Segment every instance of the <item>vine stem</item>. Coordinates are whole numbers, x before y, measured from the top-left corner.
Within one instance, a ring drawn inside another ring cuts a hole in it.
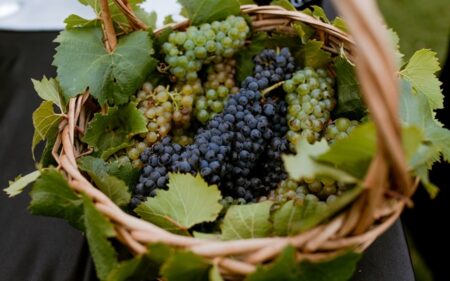
[[[109,9],[108,0],[100,0],[101,8],[101,17],[103,24],[106,43],[105,43],[107,50],[111,53],[116,47],[117,43],[117,39]]]
[[[284,83],[284,81],[283,81],[276,83],[269,87],[264,89],[262,92],[261,90],[261,94],[264,96],[268,93],[283,85]]]

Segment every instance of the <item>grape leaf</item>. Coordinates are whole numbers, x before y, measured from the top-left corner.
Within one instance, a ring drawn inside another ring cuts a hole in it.
[[[284,8],[289,11],[296,11],[296,9],[292,4],[290,1],[286,0],[273,0],[270,4],[275,6],[279,6]]]
[[[21,193],[25,188],[27,186],[31,183],[35,181],[40,175],[41,174],[39,170],[30,173],[22,177],[23,176],[19,176],[13,181],[9,181],[9,187],[4,189],[4,191],[9,197],[13,197]]]
[[[103,159],[105,159],[115,152],[129,145],[129,141],[134,135],[147,132],[146,120],[142,112],[138,110],[134,104],[132,103],[124,106],[109,108],[107,114],[96,113],[90,122],[83,140],[97,151],[98,151]]]
[[[44,140],[48,138],[52,131],[57,128],[62,119],[61,115],[55,113],[53,107],[53,101],[43,101],[39,107],[34,111],[32,117],[35,130],[33,135],[32,144],[32,153],[34,158],[34,150],[37,144]]]
[[[348,27],[345,21],[340,17],[334,17],[336,18],[332,21],[332,25],[337,28],[345,32],[348,32]]]
[[[195,238],[207,240],[221,240],[221,235],[217,233],[205,233],[201,232],[193,231],[193,235]]]
[[[336,116],[350,118],[356,120],[360,119],[367,114],[366,109],[363,103],[361,95],[360,88],[355,72],[354,67],[346,58],[342,57],[337,57],[335,61],[336,76],[337,90],[337,105],[335,111]]]
[[[108,4],[111,17],[114,23],[118,25],[123,31],[127,33],[133,30],[131,25],[127,18],[116,4],[114,0],[108,0]],[[128,0],[127,2],[131,8],[134,12],[136,16],[150,27],[155,29],[156,17],[156,13],[148,13],[138,5],[144,1],[142,0]],[[80,3],[91,6],[98,17],[100,16],[101,10],[101,6],[98,0],[79,0]]]
[[[312,5],[311,8],[307,8],[303,10],[304,13],[309,15],[326,23],[330,23],[330,22],[324,10],[320,7],[316,5]],[[312,8],[312,10],[310,9]]]
[[[313,36],[315,33],[315,29],[308,25],[304,23],[300,22],[297,22],[291,25],[301,39],[301,42],[304,44],[310,40]]]
[[[158,190],[156,196],[152,198],[148,198],[135,209],[135,212],[145,220],[149,221],[170,231],[174,231],[180,233],[185,233],[187,229],[199,223],[215,221],[223,206],[218,202],[221,198],[220,192],[216,185],[209,186],[200,175],[194,176],[187,174],[170,173],[169,176],[168,190]]]
[[[422,93],[427,97],[432,110],[443,108],[443,101],[444,97],[440,87],[442,83],[438,79],[435,74],[440,68],[436,53],[428,49],[421,49],[423,50],[416,51],[410,59],[408,63],[400,73],[404,79],[410,82],[414,91]]]
[[[56,141],[59,131],[59,126],[56,125],[51,128],[47,134],[47,140],[44,148],[41,155],[40,162],[39,164],[41,168],[45,168],[57,164],[52,154],[52,151]]]
[[[296,251],[294,247],[288,245],[272,264],[257,267],[257,271],[248,276],[245,280],[248,281],[268,281],[275,280],[292,281],[303,280],[326,281],[346,281],[350,279],[356,269],[356,265],[362,255],[352,252],[348,252],[338,257],[334,257],[330,260],[315,263],[307,260],[297,263],[296,258]]]
[[[296,60],[301,66],[306,67],[319,68],[327,66],[331,61],[331,54],[328,52],[322,49],[324,42],[313,39],[306,42],[295,55]]]
[[[238,15],[240,12],[240,0],[177,0],[181,4],[186,15],[190,20],[192,25],[199,25],[203,23],[209,23],[216,20],[221,20],[225,19],[228,15]]]
[[[252,75],[254,66],[253,57],[261,52],[265,47],[266,41],[268,37],[267,34],[268,33],[260,32],[253,35],[251,43],[244,48],[239,51],[235,56],[236,60],[236,78],[239,84],[247,77]]]
[[[363,189],[362,185],[353,187],[339,196],[335,201],[326,204],[322,202],[310,200],[296,201],[291,200],[287,202],[278,210],[274,213],[273,218],[274,230],[275,234],[283,236],[296,234],[300,232],[306,231],[314,227],[320,223],[331,217],[347,206],[356,199]]]
[[[100,28],[86,28],[62,31],[54,42],[60,43],[56,50],[53,65],[57,67],[58,76],[63,93],[66,98],[73,97],[89,89],[90,94],[98,100],[102,105],[108,102],[120,105],[128,102],[129,98],[142,84],[147,76],[156,65],[156,61],[151,57],[152,51],[152,41],[148,33],[143,31],[137,31],[119,38],[116,49],[111,53],[107,52],[103,45],[102,32]]]
[[[411,85],[408,81],[403,80],[401,89],[402,89],[400,100],[400,117],[403,122],[407,124],[414,125],[423,130],[425,140],[431,143],[436,149],[437,155],[429,159],[439,159],[439,155],[442,155],[445,161],[450,162],[450,130],[443,128],[441,124],[437,122],[433,116],[427,97],[422,92],[413,93]],[[428,164],[431,166],[432,162]]]
[[[348,137],[336,141],[330,148],[322,154],[317,156],[317,160],[326,162],[351,174],[359,179],[363,179],[375,153],[376,147],[376,134],[375,125],[371,122],[360,125],[351,131]]]
[[[98,211],[89,197],[85,195],[83,196],[84,216],[84,222],[86,229],[86,236],[91,254],[95,265],[97,276],[100,280],[105,280],[112,270],[118,263],[117,253],[108,238],[116,237],[116,233],[113,224]]]
[[[296,146],[297,154],[295,155],[284,155],[282,156],[286,170],[291,178],[296,180],[300,180],[304,178],[314,178],[322,176],[331,178],[346,183],[353,183],[358,182],[358,179],[342,170],[337,169],[331,165],[320,163],[314,160],[316,158],[327,152],[329,148],[325,138],[313,144],[309,144],[308,141],[303,138],[297,142]],[[352,157],[356,157],[354,154]]]
[[[272,231],[272,225],[270,221],[270,210],[273,202],[269,201],[259,203],[244,205],[235,205],[230,207],[226,212],[223,223],[221,227],[222,231],[222,238],[225,240],[241,239],[261,237],[265,237]]]
[[[392,29],[387,29],[391,42],[392,45],[395,51],[394,52],[397,69],[400,69],[403,64],[403,59],[404,55],[400,52],[400,40],[398,34]]]
[[[422,130],[425,141],[419,148],[410,161],[410,166],[414,169],[414,173],[419,176],[423,185],[433,199],[438,194],[438,188],[433,184],[429,180],[428,170],[432,167],[433,163],[439,160],[441,156],[448,162],[450,161],[450,130],[442,127],[434,118],[427,98],[423,93],[419,92],[413,93],[411,85],[408,81],[402,80],[400,103],[400,117],[403,122],[407,124],[416,126]]]
[[[169,258],[163,265],[161,269],[161,274],[164,280],[171,281],[177,281],[181,280],[186,281],[193,281],[208,280],[209,272],[211,265],[202,258],[196,255],[191,252],[185,251],[178,251]]]
[[[57,80],[53,78],[48,79],[45,75],[41,81],[36,80],[32,79],[32,82],[35,90],[38,94],[43,100],[50,101],[57,105],[60,110],[60,112],[64,112],[66,104],[64,99],[61,93],[61,89]]]
[[[118,264],[114,268],[110,273],[106,279],[106,281],[117,281],[140,280],[146,280],[150,276],[158,276],[161,265],[172,255],[174,251],[166,245],[160,244],[150,244],[148,247],[148,252],[144,253],[143,255],[137,256],[129,260],[124,261]]]
[[[94,19],[90,20],[86,19],[74,14],[70,14],[64,21],[65,25],[66,23],[65,29],[87,28],[96,27],[100,27],[102,22],[98,19]]]
[[[29,208],[32,214],[37,215],[41,215],[62,218],[69,222],[73,226],[81,230],[84,230],[83,215],[83,204],[82,200],[70,187],[67,181],[60,172],[53,168],[41,170],[41,175],[33,185],[30,193],[31,201]]]
[[[129,203],[131,195],[125,182],[112,175],[109,174],[107,168],[106,163],[101,159],[90,156],[85,156],[77,161],[80,169],[88,173],[91,178],[99,189],[113,201],[116,205],[123,206]]]
[[[207,280],[214,281],[224,281],[220,273],[220,271],[217,265],[213,265],[210,270],[209,273],[209,279]]]
[[[137,182],[140,175],[140,170],[136,168],[133,167],[130,160],[129,159],[123,160],[124,159],[119,159],[106,164],[108,165],[106,167],[107,169],[107,173],[125,182],[128,187],[129,187],[130,191],[132,187],[134,187]]]

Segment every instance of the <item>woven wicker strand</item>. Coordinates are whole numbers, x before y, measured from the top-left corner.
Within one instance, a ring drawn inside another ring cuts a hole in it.
[[[273,237],[228,241],[211,241],[176,235],[124,212],[105,195],[88,181],[77,167],[76,159],[89,153],[85,145],[79,140],[86,129],[88,121],[92,114],[89,105],[89,92],[70,100],[67,116],[60,124],[59,133],[52,153],[61,170],[65,172],[71,186],[75,191],[87,194],[93,201],[97,209],[114,223],[118,239],[136,254],[146,253],[146,244],[159,242],[176,247],[187,249],[219,266],[220,271],[228,277],[234,278],[254,272],[257,264],[272,260],[288,245],[295,246],[298,259],[322,260],[336,255],[349,248],[362,251],[395,222],[417,186],[417,182],[413,185],[409,176],[401,144],[400,127],[397,117],[397,109],[399,93],[393,60],[393,54],[374,1],[336,0],[338,8],[348,24],[353,37],[332,26],[300,12],[286,10],[280,7],[247,5],[241,7],[242,12],[251,16],[254,30],[293,33],[291,23],[300,22],[308,24],[317,30],[326,50],[336,54],[343,52],[355,63],[364,98],[377,129],[377,153],[370,166],[364,182],[366,188],[351,206],[329,221],[310,230],[291,237]],[[102,12],[103,25],[108,50],[113,52],[116,42],[114,30],[109,25],[107,5],[102,4]],[[136,29],[146,29],[145,24],[138,20],[125,0],[114,0],[127,17],[131,25]],[[155,30],[156,35],[168,27],[181,30],[189,25],[188,20]]]

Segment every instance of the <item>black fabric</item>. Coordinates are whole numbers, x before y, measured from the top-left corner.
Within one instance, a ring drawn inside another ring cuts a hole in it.
[[[26,209],[30,199],[26,193],[9,200],[4,193],[0,191],[0,281],[24,280],[29,281],[96,280],[91,258],[83,235],[62,220],[44,217],[31,216]],[[30,78],[40,79],[44,74],[50,77],[55,75],[55,70],[50,66],[55,46],[52,42],[57,33],[17,33],[0,31],[0,188],[7,186],[8,181],[20,173],[26,174],[34,169],[30,149],[33,130],[32,126],[31,115],[40,102],[33,90]],[[393,227],[370,247],[359,264],[357,272],[353,280],[358,281],[395,281],[407,281],[414,280],[412,268],[401,224],[397,222]]]

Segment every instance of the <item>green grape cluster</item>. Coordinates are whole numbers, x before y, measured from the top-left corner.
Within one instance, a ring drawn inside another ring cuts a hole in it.
[[[209,23],[205,23],[199,26],[189,26],[185,32],[177,31],[170,34],[167,42],[164,43],[162,49],[165,55],[165,61],[170,67],[170,72],[178,79],[184,81],[192,81],[198,79],[198,73],[204,63],[219,63],[224,58],[231,58],[239,48],[243,46],[250,29],[244,18],[230,15],[226,20]]]
[[[319,179],[306,179],[300,182],[298,182],[292,179],[288,179],[281,182],[275,190],[272,190],[268,196],[259,198],[259,201],[271,200],[276,204],[280,205],[287,201],[292,200],[301,201],[305,200],[328,203],[332,202],[341,194],[349,188],[349,186],[326,178]]]
[[[334,109],[336,102],[334,95],[334,80],[325,69],[315,69],[307,67],[296,72],[290,80],[286,80],[283,86],[286,96],[285,98],[288,105],[288,113],[287,115],[289,130],[286,137],[293,146],[301,135],[308,140],[308,142],[312,143],[318,140],[330,119],[330,112]]]
[[[224,61],[216,64],[211,64],[207,69],[207,77],[203,87],[206,94],[197,98],[195,104],[195,115],[198,120],[203,123],[207,122],[210,119],[216,114],[222,112],[227,99],[230,94],[238,93],[239,89],[235,83],[235,75],[236,59],[225,59]]]
[[[331,144],[335,142],[337,140],[347,137],[354,128],[359,125],[359,122],[355,120],[352,120],[345,118],[342,117],[335,120],[327,126],[325,133],[325,137],[327,141]]]

